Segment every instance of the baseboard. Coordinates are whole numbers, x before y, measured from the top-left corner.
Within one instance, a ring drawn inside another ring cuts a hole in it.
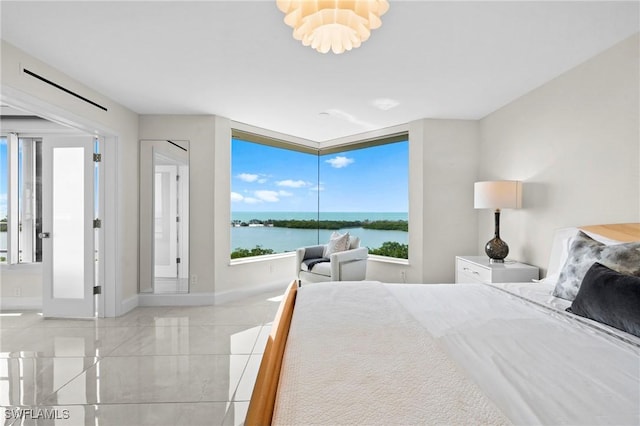
[[[146,294],[142,293],[137,295],[138,297],[138,306],[192,306],[213,305],[215,301],[215,293],[197,293],[175,294]]]
[[[262,293],[270,291],[282,290],[284,292],[292,280],[288,280],[286,281],[279,281],[250,287],[219,292],[215,292],[215,304],[221,304],[231,302]]]
[[[7,297],[3,296],[0,300],[0,310],[42,310],[42,297]]]
[[[135,295],[130,297],[126,299],[121,302],[121,312],[117,315],[124,315],[138,306],[139,306],[139,295],[137,294]]]

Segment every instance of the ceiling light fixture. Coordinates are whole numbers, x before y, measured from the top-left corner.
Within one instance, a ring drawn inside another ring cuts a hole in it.
[[[368,39],[372,30],[380,27],[382,22],[380,18],[389,8],[388,0],[277,0],[277,6],[285,15],[284,22],[293,28],[293,37],[297,40],[301,40],[304,46],[309,46],[322,53],[326,53],[331,49],[336,55],[358,47]]]

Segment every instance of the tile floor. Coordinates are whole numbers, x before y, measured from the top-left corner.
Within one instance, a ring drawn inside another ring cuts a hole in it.
[[[121,317],[89,320],[66,320],[44,319],[36,312],[0,312],[0,404],[3,425],[133,425],[237,425],[243,423],[271,323],[275,315],[283,291],[265,293],[238,301],[214,306],[192,307],[139,307]]]

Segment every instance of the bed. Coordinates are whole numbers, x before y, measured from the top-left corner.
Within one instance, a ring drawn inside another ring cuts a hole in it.
[[[546,279],[533,283],[477,284],[387,284],[373,281],[312,284],[299,288],[295,281],[288,288],[276,316],[259,371],[245,425],[290,424],[542,424],[640,424],[640,322],[634,315],[640,316],[640,293],[636,291],[640,274],[640,236],[640,223],[565,229],[556,233]],[[604,279],[617,294],[590,296]],[[583,268],[580,288],[572,288],[571,273]],[[631,273],[613,270],[628,261],[631,254]],[[620,309],[599,303],[621,303]],[[577,291],[572,300],[563,293]],[[596,247],[585,255],[586,248]]]

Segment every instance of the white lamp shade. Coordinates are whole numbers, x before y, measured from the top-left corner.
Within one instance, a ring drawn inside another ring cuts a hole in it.
[[[477,209],[516,209],[521,207],[522,195],[522,183],[518,181],[487,181],[483,182],[476,182],[474,185],[474,207]]]

